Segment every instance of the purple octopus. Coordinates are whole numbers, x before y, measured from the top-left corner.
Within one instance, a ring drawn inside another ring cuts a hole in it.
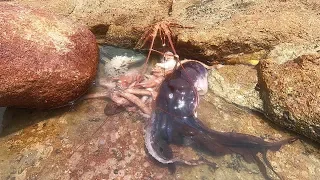
[[[199,93],[205,93],[207,90],[207,69],[200,63],[191,61],[185,63],[167,76],[159,88],[158,95],[155,102],[155,106],[152,111],[151,118],[146,127],[145,132],[145,145],[148,152],[154,159],[161,163],[169,165],[168,167],[175,167],[175,164],[183,164],[190,165],[207,164],[211,166],[216,167],[215,163],[202,159],[195,161],[187,161],[173,157],[172,149],[169,144],[184,145],[188,142],[194,147],[200,147],[209,151],[212,155],[217,156],[234,153],[240,154],[248,162],[256,162],[263,176],[267,179],[272,179],[267,173],[266,166],[272,170],[279,178],[280,176],[274,170],[267,158],[266,154],[268,150],[275,151],[279,150],[282,145],[293,142],[298,139],[294,137],[275,142],[268,142],[259,137],[235,132],[222,132],[216,131],[205,126],[196,116],[195,111],[199,102]],[[256,154],[262,153],[264,164]]]

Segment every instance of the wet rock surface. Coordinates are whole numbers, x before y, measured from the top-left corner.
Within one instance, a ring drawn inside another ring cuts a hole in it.
[[[98,49],[94,36],[86,27],[75,24],[71,21],[62,18],[41,10],[32,9],[12,3],[0,2],[0,25],[2,33],[0,35],[1,46],[0,51],[0,90],[0,106],[10,106],[34,108],[50,108],[64,105],[83,94],[90,86],[96,74],[98,59]]]
[[[220,157],[211,156],[200,150],[194,152],[186,147],[175,150],[175,155],[190,159],[197,159],[199,155],[217,163],[220,167],[215,170],[205,165],[194,167],[178,166],[175,174],[171,175],[166,167],[160,165],[151,160],[145,152],[143,135],[144,119],[134,113],[123,112],[112,116],[105,116],[102,111],[108,102],[104,100],[86,100],[72,107],[52,111],[39,111],[8,108],[5,113],[5,120],[9,122],[4,130],[0,140],[0,179],[7,179],[14,178],[19,179],[142,179],[212,179],[212,176],[216,179],[264,179],[256,164],[247,164],[242,157],[234,154]],[[211,128],[222,131],[235,131],[264,137],[271,141],[285,138],[293,135],[289,134],[267,122],[260,116],[237,107],[210,93],[201,99],[198,115],[201,120]],[[277,152],[269,152],[267,155],[275,170],[286,179],[316,179],[320,171],[320,156],[318,146],[303,140],[283,147]],[[267,172],[274,178],[271,172]]]
[[[320,142],[320,74],[319,70],[320,66],[320,54],[316,54],[312,55],[307,55],[301,56],[292,61],[289,61],[280,65],[270,61],[262,61],[259,67],[258,73],[260,90],[260,95],[264,102],[264,107],[265,113],[269,116],[271,120],[287,128],[291,129],[315,140],[316,141]]]

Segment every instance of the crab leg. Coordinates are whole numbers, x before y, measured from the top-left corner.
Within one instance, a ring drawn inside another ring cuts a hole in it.
[[[156,35],[153,35],[151,43],[148,54],[146,60],[146,61],[144,65],[143,71],[141,72],[145,73],[146,71],[148,62],[151,55],[152,50],[151,52],[151,50],[154,44],[155,39]]]
[[[108,98],[110,97],[110,93],[108,92],[101,92],[99,93],[95,93],[86,95],[82,98],[83,100],[92,99],[99,99]]]
[[[131,89],[126,89],[125,92],[128,93],[138,95],[140,95],[145,96],[143,95],[151,96],[152,95],[151,91],[143,89],[133,89],[129,88]]]
[[[119,95],[135,104],[141,109],[143,113],[150,115],[151,113],[151,111],[139,98],[132,94],[125,92],[121,93],[119,93]]]
[[[148,37],[150,33],[151,30],[150,29],[147,31],[145,31],[137,43],[135,47],[135,48],[139,49],[137,48],[142,48],[145,44],[148,39]]]
[[[125,96],[124,99],[121,93],[117,92],[113,92],[115,93],[111,93],[110,98],[110,99],[119,105],[126,106],[127,106],[131,104],[130,101],[129,102]],[[122,97],[120,97],[121,95]]]
[[[101,79],[99,81],[98,79],[98,84],[99,86],[107,89],[111,89],[116,87],[116,83],[115,82]]]
[[[164,29],[166,35],[167,35],[169,43],[174,54],[175,56],[177,54],[172,41],[171,36],[170,36],[172,32],[171,33],[170,29]]]

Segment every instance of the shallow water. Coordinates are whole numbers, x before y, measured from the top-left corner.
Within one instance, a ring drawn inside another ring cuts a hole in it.
[[[104,115],[104,109],[107,103],[110,103],[108,99],[78,101],[74,105],[58,109],[43,111],[9,108],[4,112],[4,128],[0,138],[0,179],[229,179],[264,179],[255,163],[249,164],[245,162],[241,156],[235,154],[218,157],[213,157],[199,149],[195,151],[188,147],[174,147],[175,154],[186,159],[197,159],[199,155],[217,163],[220,168],[214,169],[205,165],[194,167],[177,166],[176,174],[170,174],[166,167],[150,159],[144,150],[143,129],[146,119],[135,113],[124,112],[111,116]],[[218,131],[235,131],[264,137],[269,141],[283,139],[292,135],[272,124],[260,114],[249,110],[241,108],[229,103],[210,92],[201,98],[197,116],[208,126]],[[268,157],[275,170],[285,179],[317,179],[316,175],[320,174],[320,160],[319,145],[304,139],[283,147],[277,152],[268,152]],[[104,75],[103,65],[101,63],[99,77]],[[276,179],[278,178],[269,171],[270,176]],[[99,91],[99,88],[95,88],[91,91]]]

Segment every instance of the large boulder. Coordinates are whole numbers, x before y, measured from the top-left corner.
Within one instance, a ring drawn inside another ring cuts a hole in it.
[[[320,54],[315,54],[311,55],[307,55],[301,56],[292,61],[289,61],[283,64],[278,64],[271,61],[264,61],[259,65],[258,72],[258,77],[260,89],[260,95],[264,102],[264,108],[265,112],[270,118],[274,122],[320,142],[320,62]]]
[[[49,108],[61,106],[79,97],[88,89],[96,74],[98,59],[98,48],[93,34],[84,26],[77,25],[71,21],[56,16],[42,10],[32,9],[14,3],[0,2],[0,73],[0,106],[10,106],[34,108]]]

